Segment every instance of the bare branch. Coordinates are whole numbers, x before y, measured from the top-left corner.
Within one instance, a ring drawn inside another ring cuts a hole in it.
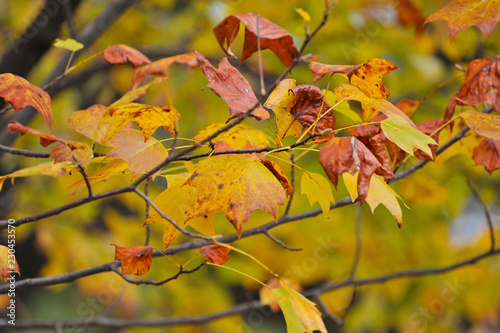
[[[159,286],[167,283],[178,278],[180,275],[193,273],[197,271],[206,265],[206,261],[204,261],[196,267],[192,269],[188,270],[186,270],[181,266],[180,265],[179,271],[175,275],[164,280],[159,281],[153,280],[135,280],[127,276],[122,274],[118,269],[114,267],[113,270],[116,273],[122,278],[129,283],[137,285],[150,285]]]
[[[267,231],[265,231],[264,234],[270,238],[272,240],[284,248],[291,251],[301,251],[304,249],[300,248],[294,248],[287,245],[283,242],[272,235]]]

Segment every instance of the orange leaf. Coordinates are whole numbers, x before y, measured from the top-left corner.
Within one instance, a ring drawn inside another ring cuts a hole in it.
[[[201,254],[212,262],[218,265],[222,265],[230,260],[227,255],[231,250],[231,249],[220,245],[214,244],[216,245],[209,245],[201,247],[199,250]]]
[[[398,0],[398,7],[397,5],[398,13],[398,19],[401,25],[405,26],[414,25],[416,29],[418,35],[422,30],[424,22],[424,18],[421,13],[418,7],[409,0]]]
[[[477,26],[482,31],[489,36],[490,36],[495,26],[500,20],[500,0],[490,0],[486,1],[482,0],[453,0],[439,10],[428,17],[424,23],[425,24],[438,20],[447,20],[449,25],[449,31],[450,41],[452,41],[457,34],[463,30],[473,25]]]
[[[237,69],[232,66],[226,58],[222,59],[219,64],[219,69],[215,69],[205,57],[201,53],[197,53],[200,66],[206,78],[210,81],[207,85],[215,94],[225,100],[229,107],[231,119],[237,117],[246,112],[249,108],[258,103],[258,101],[248,81],[241,75]],[[260,104],[250,114],[258,120],[268,119],[271,115]]]
[[[310,85],[300,85],[290,89],[294,96],[293,102],[290,111],[291,115],[299,122],[303,130],[310,134],[316,134],[328,129],[334,129],[336,119],[334,114],[320,89],[316,86]],[[314,140],[317,141],[324,142],[335,136],[332,132]]]
[[[500,141],[497,141],[490,139],[485,138],[474,150],[473,153],[473,158],[475,162],[475,165],[483,165],[488,172],[492,175],[493,171],[494,171],[500,168]]]
[[[444,119],[447,120],[451,119],[456,105],[478,105],[485,102],[491,104],[494,110],[500,110],[500,56],[491,58],[477,59],[470,62],[468,68],[466,78],[457,95],[451,100],[446,109]]]
[[[137,275],[141,275],[146,274],[149,270],[152,263],[152,259],[153,247],[146,246],[124,247],[113,244],[110,245],[115,246],[115,260],[119,260],[121,263],[122,274],[125,275],[132,274]]]
[[[272,161],[268,160],[261,160],[262,164],[270,171],[272,172],[275,177],[279,180],[283,187],[286,192],[287,197],[288,196],[292,194],[290,193],[293,193],[294,189],[291,183],[285,174],[281,167]]]
[[[242,230],[242,224],[246,222],[254,210],[262,209],[277,219],[278,206],[284,204],[285,194],[281,184],[275,176],[264,166],[254,159],[242,156],[217,156],[200,162],[194,172],[185,185],[197,188],[197,193],[188,215],[188,219],[206,215],[214,211],[223,210],[227,218],[234,226],[239,235]]]
[[[214,35],[222,48],[227,55],[232,57],[234,56],[229,47],[238,34],[240,23],[241,21],[245,26],[245,37],[241,62],[247,59],[254,53],[258,51],[257,39],[260,38],[260,50],[269,49],[275,53],[278,57],[286,66],[290,66],[299,55],[299,51],[290,33],[284,29],[265,18],[255,13],[248,13],[246,14],[240,14],[230,15],[213,28]]]
[[[51,119],[54,120],[51,108],[51,100],[50,95],[40,88],[33,85],[23,78],[9,73],[4,74],[0,74],[0,97],[4,98],[6,102],[11,103],[15,110],[17,111],[29,105],[33,106],[42,116],[47,124],[52,133]]]
[[[339,73],[349,79],[350,83],[354,85],[370,98],[379,99],[386,99],[390,94],[388,90],[383,83],[382,79],[385,75],[399,68],[390,61],[376,58],[369,60],[363,64],[351,66],[339,65],[328,65],[315,62],[310,62],[310,68],[314,75],[314,82],[316,82],[328,73]]]
[[[108,46],[104,52],[104,59],[111,64],[120,65],[127,64],[125,63],[129,62],[133,68],[140,66],[145,63],[151,63],[151,60],[139,51],[127,45],[121,44],[117,44],[119,45]]]
[[[192,68],[195,68],[198,64],[197,56],[195,52],[190,52],[169,57],[158,60],[149,64],[136,69],[133,76],[132,81],[133,85],[133,89],[137,88],[145,76],[154,75],[166,76],[166,70],[174,63],[184,64],[188,65]]]
[[[333,184],[337,189],[338,177],[345,172],[355,174],[359,169],[360,173],[357,183],[357,188],[360,200],[360,204],[362,205],[367,196],[371,177],[374,172],[383,174],[382,165],[368,148],[360,141],[354,137],[345,137],[341,138],[334,138],[321,147],[319,151],[320,156],[319,161]]]
[[[107,154],[107,157],[114,158],[118,158],[124,160],[127,164],[133,178],[141,173],[149,171],[165,160],[168,156],[168,152],[161,142],[158,142],[155,138],[151,137],[145,143],[143,134],[139,131],[134,129],[123,129],[109,140],[109,144],[114,148]]]
[[[397,102],[395,106],[402,111],[409,117],[412,115],[415,110],[419,107],[421,103],[417,100],[404,99]],[[384,119],[379,119],[382,120]]]
[[[27,133],[33,134],[34,135],[39,136],[40,140],[40,144],[44,147],[46,147],[51,144],[55,142],[66,142],[66,141],[53,135],[43,133],[33,129],[25,126],[15,121],[11,121],[8,126],[7,129],[7,133],[10,133],[16,131],[23,135]]]
[[[18,264],[14,254],[15,251],[12,251],[12,253],[9,253],[10,248],[6,246],[0,245],[0,274],[3,278],[4,282],[7,282],[7,278],[12,274],[10,273],[17,272],[20,276],[20,272]]]

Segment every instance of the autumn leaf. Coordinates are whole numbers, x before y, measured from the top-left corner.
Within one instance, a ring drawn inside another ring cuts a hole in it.
[[[102,118],[106,113],[106,106],[98,104],[96,104],[84,110],[76,111],[72,112],[72,117],[68,119],[68,124],[77,132],[87,137],[100,144],[104,144],[105,134],[110,124],[102,124],[100,127],[99,125]]]
[[[218,265],[222,265],[230,260],[227,255],[231,250],[230,248],[221,245],[213,244],[212,245],[202,246],[199,250],[199,251],[202,255],[213,263],[214,263]]]
[[[321,313],[315,306],[315,304],[296,291],[292,289],[285,284],[284,283],[282,288],[274,288],[272,291],[284,315],[287,326],[287,332],[292,333],[313,333],[316,329],[322,333],[327,332],[321,317]]]
[[[85,46],[84,45],[71,38],[64,40],[57,38],[53,44],[54,47],[62,48],[70,51],[75,52],[83,48]]]
[[[28,127],[21,124],[15,121],[11,121],[7,128],[7,134],[10,133],[17,132],[22,135],[29,133],[38,136],[40,139],[40,143],[44,148],[55,142],[66,142],[65,140],[60,138],[53,135],[47,134]]]
[[[272,161],[268,160],[261,160],[261,162],[268,170],[272,172],[275,177],[279,180],[282,185],[284,190],[285,190],[287,196],[290,196],[294,191],[293,185],[292,184],[289,180],[280,166]]]
[[[274,312],[280,312],[280,307],[276,299],[272,290],[278,288],[283,288],[283,285],[281,284],[281,280],[277,278],[273,278],[266,283],[266,286],[262,286],[259,291],[259,297],[261,305],[266,305],[270,306],[271,310]],[[282,279],[286,285],[287,285],[292,289],[298,292],[302,292],[302,287],[297,283],[289,279]]]
[[[93,184],[102,181],[104,181],[115,175],[124,173],[127,169],[127,165],[126,162],[120,159],[113,159],[109,157],[105,158],[108,163],[100,167],[86,176],[90,184]],[[71,185],[69,188],[73,188],[75,189],[72,195],[73,195],[81,189],[86,187],[86,183],[84,179]],[[98,163],[103,163],[102,158],[104,157],[100,157],[94,160],[94,161],[98,160]]]
[[[255,13],[248,13],[246,14],[237,14],[228,16],[216,26],[213,29],[214,34],[220,46],[229,57],[235,57],[229,47],[238,34],[240,23],[241,21],[245,26],[245,37],[241,59],[242,62],[258,51],[258,37],[260,40],[260,50],[269,49],[275,53],[278,57],[286,66],[290,66],[299,55],[299,51],[293,40],[289,32],[265,18]]]
[[[197,54],[194,52],[189,52],[191,53],[186,53],[164,58],[140,67],[135,70],[132,80],[133,85],[133,89],[137,88],[145,77],[149,75],[153,75],[166,76],[166,71],[171,65],[175,63],[184,64],[189,66],[194,69],[198,64]]]
[[[51,108],[51,100],[50,95],[40,88],[33,85],[22,77],[8,73],[0,74],[0,97],[4,98],[6,102],[10,103],[16,111],[18,111],[27,106],[32,106],[41,114],[48,126],[52,134],[52,129],[51,120],[54,120]]]
[[[445,113],[444,120],[448,120],[452,117],[456,105],[478,105],[484,103],[488,103],[492,106],[494,110],[500,110],[500,56],[491,58],[475,59],[469,63],[465,80],[458,93],[453,98],[448,105]]]
[[[110,139],[108,144],[114,148],[107,154],[107,157],[114,158],[118,158],[124,160],[127,164],[133,179],[140,174],[151,170],[165,160],[168,156],[168,152],[162,143],[151,137],[145,142],[142,132],[134,129],[123,129]],[[155,177],[157,173],[151,176]]]
[[[312,61],[309,66],[314,75],[314,82],[318,81],[325,75],[329,73],[338,73],[349,79],[349,82],[355,86],[367,96],[374,99],[386,99],[390,94],[388,90],[383,83],[382,79],[385,75],[398,68],[398,67],[388,60],[373,58],[362,64],[353,66],[341,65],[328,65],[319,63]]]
[[[486,1],[480,0],[453,0],[439,10],[428,17],[424,23],[425,24],[438,20],[448,20],[450,41],[452,41],[457,34],[463,30],[473,25],[477,26],[481,31],[490,36],[495,26],[500,20],[500,0],[490,0]]]
[[[8,283],[7,282],[7,278],[12,274],[10,273],[17,272],[20,276],[20,269],[14,254],[16,252],[10,248],[6,246],[0,245],[0,274],[3,278],[4,282]],[[12,253],[8,253],[10,249]]]
[[[111,64],[120,65],[126,64],[127,62],[130,63],[133,68],[140,66],[145,63],[147,64],[151,63],[151,60],[139,51],[127,45],[122,44],[118,44],[107,47],[104,53],[104,59]]]
[[[437,143],[439,139],[440,128],[444,123],[444,121],[440,119],[430,119],[432,120],[425,121],[421,123],[417,124],[417,129],[424,134],[429,136]],[[434,160],[436,156],[436,152],[439,145],[435,144],[429,144],[430,150],[431,148],[432,155],[428,155],[419,149],[415,151],[415,156],[420,159],[428,161],[430,160]]]
[[[316,202],[318,202],[322,210],[325,215],[330,211],[330,204],[335,202],[331,188],[329,183],[327,179],[320,174],[311,172],[305,172],[304,170],[301,180],[301,193],[306,195],[311,206]]]
[[[225,141],[231,148],[236,150],[249,148],[263,148],[269,146],[269,137],[264,132],[257,130],[245,125],[238,124],[211,140],[216,143],[220,141]],[[213,134],[226,125],[222,123],[216,123],[208,126],[202,130],[195,136],[193,140],[200,141]]]
[[[121,263],[122,275],[134,274],[135,275],[141,275],[146,274],[149,270],[152,263],[152,259],[153,247],[146,246],[124,247],[113,244],[110,245],[115,246],[115,260],[119,260]]]
[[[45,175],[54,177],[58,177],[73,169],[74,167],[72,163],[66,163],[66,162],[55,164],[51,161],[50,162],[42,163],[35,166],[21,169],[15,171],[8,175],[0,176],[0,192],[4,182],[7,178],[14,180],[15,178],[31,176],[36,175]]]
[[[403,112],[387,100],[370,98],[355,86],[348,84],[340,83],[339,87],[334,90],[337,98],[337,102],[344,100],[356,100],[361,102],[363,109],[362,111],[364,120],[369,121],[380,112],[384,113],[387,117],[396,116],[400,116],[411,125],[415,126],[409,117]]]
[[[159,194],[153,201],[156,206],[167,216],[176,222],[181,225],[185,225],[191,207],[196,197],[196,191],[193,187],[187,186],[182,186],[190,177],[192,173],[183,173],[179,174],[166,176],[168,188]],[[168,220],[162,218],[156,210],[151,210],[149,215],[144,224],[155,223],[159,223],[164,225],[163,240],[165,250],[181,233],[178,229],[173,226]],[[213,214],[211,213],[187,221],[189,225],[193,227],[201,233],[210,235],[214,235],[214,229]]]
[[[278,206],[284,204],[285,194],[280,181],[261,163],[251,158],[240,156],[216,156],[200,162],[194,172],[185,185],[197,188],[196,198],[188,214],[188,220],[197,217],[222,209],[228,219],[233,224],[239,236],[242,230],[242,224],[247,221],[254,209],[261,209],[272,215],[276,220]]]
[[[294,96],[294,98],[290,110],[291,115],[300,123],[304,132],[311,135],[320,133],[328,129],[335,130],[335,115],[320,89],[316,86],[310,85],[299,85],[289,90]],[[314,139],[319,142],[325,142],[334,136],[334,133],[330,133]]]
[[[404,99],[397,102],[395,106],[399,109],[409,117],[412,115],[415,110],[419,107],[421,103],[417,100]]]
[[[121,130],[128,124],[134,120],[142,130],[144,137],[144,143],[148,140],[158,127],[163,127],[175,135],[175,130],[178,121],[181,117],[177,110],[171,107],[154,106],[136,103],[129,103],[125,104],[122,104],[110,109],[110,114],[106,114],[101,120],[101,124],[109,123],[110,124],[107,130],[106,135],[107,141]]]
[[[302,126],[291,113],[291,110],[295,96],[291,90],[291,89],[296,87],[296,80],[292,79],[285,79],[280,82],[270,95],[264,105],[266,107],[272,109],[276,116],[277,134],[277,141],[280,142],[288,135],[296,137],[298,140],[302,133]]]
[[[368,194],[370,179],[374,172],[382,173],[382,165],[368,148],[360,141],[354,137],[344,137],[340,138],[334,138],[322,146],[319,151],[320,156],[319,161],[333,185],[337,188],[338,177],[346,172],[353,174],[359,170],[360,174],[357,183],[357,189],[360,199],[360,204],[362,205]]]
[[[488,172],[489,172],[491,176],[494,171],[500,168],[500,141],[485,138],[474,150],[472,157],[476,165],[483,165]]]
[[[201,53],[197,53],[200,66],[205,76],[210,81],[207,85],[215,94],[223,99],[228,104],[231,119],[239,116],[248,111],[250,107],[259,103],[248,81],[240,74],[238,70],[231,65],[225,57],[219,62],[219,69],[215,69],[205,57]],[[259,104],[250,114],[258,120],[269,119],[269,113]]]
[[[420,149],[428,155],[433,156],[431,149],[428,145],[437,145],[436,141],[410,125],[406,120],[399,116],[391,116],[381,122],[381,127],[387,139],[394,143],[403,150],[413,156],[415,149]]]
[[[482,136],[493,140],[500,141],[500,115],[495,115],[487,114],[475,111],[468,111],[459,115],[464,118],[467,124],[473,131]]]
[[[385,206],[392,214],[398,224],[399,229],[402,225],[402,211],[397,199],[398,198],[402,201],[401,197],[378,175],[373,175],[371,178],[368,193],[366,201],[374,214],[376,208],[381,204]],[[345,173],[343,175],[344,183],[350,195],[353,202],[358,197],[357,186],[357,180],[359,173],[352,174]],[[404,202],[402,203],[408,208]]]
[[[412,2],[408,0],[398,0],[397,10],[398,12],[398,19],[401,25],[405,26],[414,25],[418,35],[421,32],[424,24],[424,18],[421,13],[418,7]]]

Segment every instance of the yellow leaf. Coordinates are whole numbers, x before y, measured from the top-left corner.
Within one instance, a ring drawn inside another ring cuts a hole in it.
[[[322,210],[325,215],[330,211],[330,203],[335,202],[331,189],[330,182],[323,176],[321,174],[309,172],[303,172],[301,180],[301,193],[306,195],[311,206],[315,202],[319,203]]]
[[[402,200],[400,196],[378,175],[374,174],[371,179],[366,201],[369,205],[373,214],[378,205],[383,204],[389,210],[397,222],[400,228],[402,224],[402,211],[397,199],[398,197],[408,209],[409,208]],[[353,175],[344,172],[343,176],[345,185],[349,192],[353,202],[357,197],[357,179],[359,172],[357,172]]]
[[[296,86],[296,80],[292,79],[285,79],[279,83],[277,87],[273,91],[264,105],[266,107],[272,109],[276,116],[276,123],[278,131],[277,136],[277,142],[281,142],[283,138],[287,136],[287,135],[294,136],[298,139],[302,133],[302,128],[299,122],[292,116],[291,112],[295,96],[289,90]]]
[[[358,113],[351,109],[350,105],[347,103],[341,103],[335,107],[334,110],[335,112],[344,116],[359,124],[363,123],[363,121],[359,115]],[[325,98],[330,105],[335,105],[336,103],[336,97],[334,93],[332,91],[323,89],[322,91],[325,96]]]
[[[460,116],[464,118],[468,125],[473,131],[482,136],[496,141],[500,141],[500,116],[482,113],[473,110],[462,113]]]
[[[17,272],[20,276],[20,272],[18,264],[14,254],[16,252],[12,250],[10,254],[9,252],[10,248],[6,246],[0,245],[0,274],[3,278],[4,282],[7,282],[7,278],[11,275],[11,272]]]
[[[61,48],[74,52],[79,50],[83,48],[85,46],[82,44],[73,39],[69,38],[65,40],[60,39],[56,39],[53,45],[54,47]]]
[[[8,178],[14,180],[15,178],[24,177],[35,175],[45,175],[54,177],[58,177],[64,174],[68,171],[74,168],[73,163],[65,162],[55,164],[51,161],[34,166],[18,170],[8,175],[0,176],[0,192],[4,181]]]
[[[473,155],[473,151],[484,138],[474,132],[470,132],[457,142],[452,145],[447,149],[440,154],[436,156],[435,163],[438,164],[442,163],[457,155],[465,155],[470,157]],[[439,136],[438,142],[442,143],[446,143],[462,130],[466,126],[462,121],[455,124],[451,131],[449,126],[445,127],[440,131]]]
[[[296,291],[288,287],[286,284],[282,283],[283,288],[274,288],[272,291],[282,311],[286,321],[288,333],[313,333],[313,331],[318,330],[322,333],[328,333],[321,317],[321,313],[315,306],[315,304]]]
[[[247,221],[254,210],[262,209],[277,219],[277,207],[284,204],[285,194],[282,186],[278,179],[261,163],[254,159],[242,156],[216,156],[200,162],[186,184],[197,189],[197,194],[188,214],[188,220],[197,217],[203,216],[215,211],[222,210],[235,228],[239,235],[241,232],[243,223]]]
[[[263,132],[244,125],[237,125],[229,130],[217,136],[212,142],[225,141],[231,148],[236,150],[241,149],[261,148],[269,146],[269,137]],[[218,123],[210,125],[199,132],[194,139],[196,141],[200,141],[204,139],[226,125],[222,123]]]
[[[124,172],[127,170],[127,166],[126,162],[120,159],[113,159],[109,157],[105,159],[110,162],[103,166],[98,169],[87,175],[90,184],[92,184],[106,180],[113,176]],[[71,188],[76,188],[72,194],[73,195],[86,186],[85,180],[81,180],[68,187]],[[103,158],[98,158],[93,160],[94,162],[99,161],[98,164]]]
[[[302,18],[306,23],[310,22],[311,18],[309,14],[301,8],[295,8],[296,11]]]
[[[406,120],[399,116],[391,116],[381,122],[381,127],[387,139],[388,139],[394,143],[403,150],[411,155],[414,155],[414,150],[419,149],[431,156],[433,155],[429,146],[431,144],[437,144],[434,140],[409,124]]]

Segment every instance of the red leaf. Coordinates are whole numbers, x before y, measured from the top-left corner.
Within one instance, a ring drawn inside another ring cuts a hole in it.
[[[485,102],[491,104],[494,110],[500,110],[500,56],[491,58],[477,59],[470,62],[468,68],[466,78],[457,95],[451,100],[446,109],[444,120],[448,120],[452,117],[456,105],[477,105]]]
[[[9,73],[4,74],[0,74],[0,97],[4,98],[6,102],[11,103],[15,110],[17,111],[29,105],[33,107],[41,114],[48,126],[52,134],[51,119],[54,120],[51,108],[51,100],[50,95],[40,88],[33,85],[23,78]]]
[[[201,254],[212,262],[219,265],[223,265],[225,263],[230,260],[227,255],[231,250],[232,249],[219,245],[214,244],[216,245],[210,245],[201,247],[199,250]]]
[[[137,88],[145,76],[154,75],[166,76],[166,70],[174,63],[185,64],[191,67],[191,68],[195,68],[198,64],[197,55],[195,52],[191,52],[164,58],[149,64],[136,69],[133,76],[132,81],[133,85],[133,89]]]
[[[500,168],[500,141],[496,141],[491,139],[485,139],[473,150],[473,158],[475,162],[475,165],[483,165],[488,172],[492,175],[493,171],[494,171]]]
[[[331,108],[320,89],[316,86],[310,85],[299,85],[289,90],[295,95],[290,111],[291,115],[301,124],[303,131],[307,131],[308,134],[316,134],[328,129],[334,129],[336,119],[332,109],[327,114],[326,112]],[[333,132],[316,139],[315,141],[325,142],[334,136]],[[314,124],[319,117],[319,120],[313,128],[308,129]]]
[[[225,100],[229,107],[231,119],[237,117],[246,112],[249,108],[258,103],[258,101],[248,81],[228,62],[227,58],[223,58],[219,64],[219,69],[215,69],[205,57],[201,53],[197,53],[200,66],[206,78],[210,81],[207,85],[215,94]],[[257,108],[252,111],[251,115],[258,120],[268,119],[271,115],[259,104]]]
[[[141,275],[146,274],[149,270],[152,263],[152,259],[153,247],[146,246],[124,247],[113,244],[110,245],[115,246],[115,260],[119,260],[121,263],[122,274],[125,275],[130,274]]]
[[[439,10],[428,17],[424,24],[426,24],[438,20],[447,20],[449,25],[449,30],[450,42],[461,31],[473,25],[477,26],[482,31],[489,36],[490,36],[495,26],[500,20],[500,0],[490,0],[486,1],[482,0],[453,0]]]
[[[229,47],[236,37],[239,31],[240,21],[246,26],[245,33],[245,38],[241,60],[242,62],[258,51],[257,37],[260,37],[260,50],[269,49],[275,53],[278,57],[286,66],[290,66],[299,55],[299,51],[293,40],[289,32],[277,25],[255,13],[248,13],[246,14],[237,14],[228,16],[216,26],[212,29],[216,38],[222,48],[227,55],[232,57],[234,56]],[[227,40],[227,48],[224,46]],[[258,30],[257,27],[257,19],[258,21]]]
[[[127,64],[125,63],[129,62],[133,68],[140,66],[145,63],[151,63],[151,60],[139,51],[127,45],[121,44],[117,44],[119,45],[108,46],[104,52],[104,59],[111,64],[120,65]]]
[[[319,152],[320,156],[319,161],[333,185],[337,188],[338,179],[345,171],[354,175],[359,169],[357,188],[361,206],[367,196],[371,177],[374,172],[380,173],[382,168],[381,164],[367,147],[360,141],[353,137],[343,137],[341,138],[334,138],[321,147]]]

